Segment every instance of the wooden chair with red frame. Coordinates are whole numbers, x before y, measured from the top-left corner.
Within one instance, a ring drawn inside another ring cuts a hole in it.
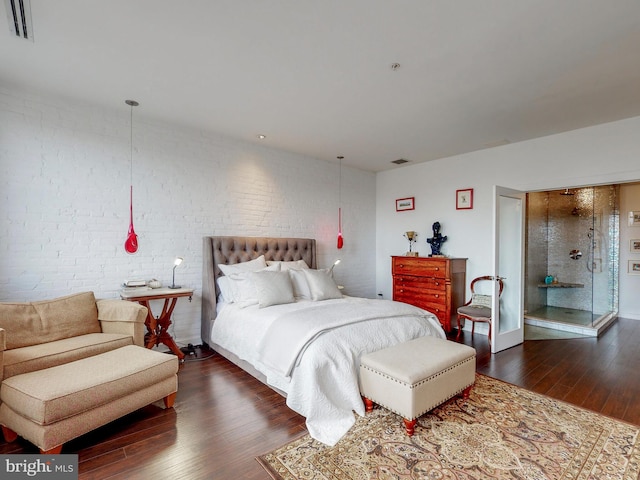
[[[494,276],[481,276],[473,279],[470,285],[471,293],[471,299],[464,305],[457,309],[457,324],[458,332],[456,338],[458,340],[462,332],[461,319],[472,321],[472,335],[473,335],[476,322],[489,323],[488,339],[491,344],[492,297],[491,295],[485,295],[476,293],[477,283],[483,281],[494,281]],[[499,296],[501,296],[504,286],[502,279],[498,279],[499,285]]]

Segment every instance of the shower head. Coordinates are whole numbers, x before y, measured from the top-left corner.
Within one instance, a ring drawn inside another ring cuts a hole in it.
[[[567,196],[571,196],[576,195],[572,192],[570,192],[568,188],[565,188],[564,192],[560,193],[560,195]]]

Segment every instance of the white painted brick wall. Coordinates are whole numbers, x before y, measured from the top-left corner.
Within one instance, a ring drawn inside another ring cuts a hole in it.
[[[172,331],[180,344],[201,342],[199,334],[203,235],[291,236],[317,238],[319,267],[328,266],[337,258],[344,260],[334,273],[349,295],[375,297],[375,174],[343,167],[342,200],[345,249],[336,249],[339,165],[205,132],[152,121],[144,117],[144,104],[134,110],[133,196],[135,229],[141,245],[137,254],[128,256],[123,247],[129,223],[130,147],[129,109],[122,100],[111,111],[43,95],[36,96],[0,86],[0,301],[25,301],[45,299],[91,289],[100,298],[116,298],[122,281],[133,278],[156,278],[169,285],[175,256],[184,256],[184,263],[176,269],[176,283],[196,288],[192,303],[180,298],[174,311]],[[151,304],[155,313],[162,306]]]

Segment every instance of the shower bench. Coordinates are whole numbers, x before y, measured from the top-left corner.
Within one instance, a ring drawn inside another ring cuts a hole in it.
[[[557,282],[557,283],[548,284],[544,283],[540,283],[538,284],[538,288],[584,288],[584,284],[576,283],[561,282]]]

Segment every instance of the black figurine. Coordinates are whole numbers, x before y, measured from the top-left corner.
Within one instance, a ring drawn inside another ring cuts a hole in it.
[[[447,240],[447,236],[441,236],[440,231],[441,226],[439,222],[435,222],[432,226],[433,232],[433,237],[427,239],[426,241],[431,245],[432,253],[431,255],[441,255],[441,248],[442,244]]]

